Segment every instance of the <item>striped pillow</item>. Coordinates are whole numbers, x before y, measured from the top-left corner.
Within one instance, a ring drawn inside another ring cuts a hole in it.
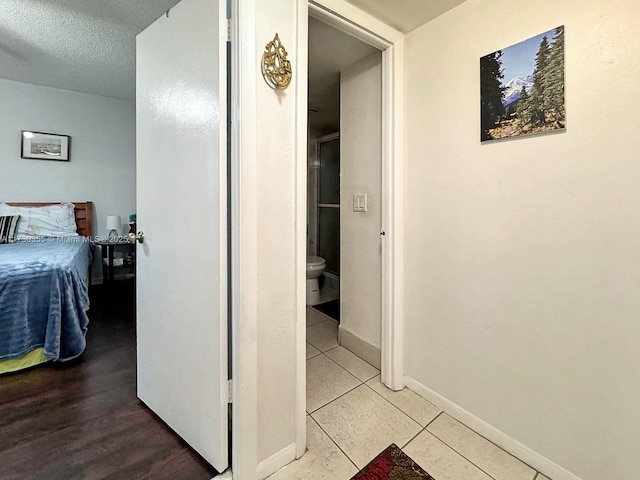
[[[0,216],[0,244],[11,243],[15,242],[15,235],[20,215],[15,215],[13,216]]]

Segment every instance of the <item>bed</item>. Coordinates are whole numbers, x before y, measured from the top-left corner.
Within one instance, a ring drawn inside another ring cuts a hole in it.
[[[0,245],[0,374],[13,372],[49,361],[66,361],[78,357],[86,347],[85,336],[89,322],[87,311],[89,307],[88,284],[88,275],[92,257],[91,244],[93,203],[89,202],[76,202],[74,212],[78,237],[46,238],[37,237]],[[41,207],[55,203],[10,203],[7,205],[23,207]]]

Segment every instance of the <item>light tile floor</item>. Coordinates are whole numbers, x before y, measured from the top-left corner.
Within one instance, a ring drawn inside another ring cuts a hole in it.
[[[337,341],[337,322],[311,308],[307,310],[307,453],[300,459],[288,465],[271,476],[269,480],[348,480],[391,443],[395,443],[437,480],[550,480],[487,440],[407,388],[400,392],[393,392],[382,384],[378,370],[339,345]]]

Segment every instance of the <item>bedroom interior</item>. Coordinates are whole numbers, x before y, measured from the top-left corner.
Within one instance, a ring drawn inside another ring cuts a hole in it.
[[[81,355],[86,345],[84,338],[89,321],[86,313],[89,308],[89,291],[93,206],[92,202],[77,202],[73,204],[21,203],[0,203],[0,219],[15,219],[14,228],[3,232],[2,247],[0,259],[0,282],[3,287],[0,293],[0,375],[25,369],[50,361],[68,361]]]
[[[7,0],[0,11],[0,64],[0,102],[7,113],[0,116],[0,168],[6,180],[0,189],[0,217],[18,217],[16,241],[0,245],[0,478],[32,478],[36,471],[48,478],[102,478],[107,475],[135,479],[154,468],[163,469],[168,476],[210,479],[216,472],[136,400],[135,279],[118,267],[113,282],[99,244],[108,238],[110,228],[125,236],[131,227],[125,222],[136,211],[135,132],[135,36],[179,0],[143,1],[130,5],[69,0],[33,2]],[[55,137],[45,149],[25,151],[23,131],[58,134],[69,142],[65,158],[59,158]],[[50,210],[73,211],[71,226],[64,233],[55,229],[62,221]],[[126,259],[127,246],[115,247],[116,265]],[[126,450],[139,452],[127,460]],[[28,223],[31,232],[22,231]],[[64,450],[70,457],[59,457]]]

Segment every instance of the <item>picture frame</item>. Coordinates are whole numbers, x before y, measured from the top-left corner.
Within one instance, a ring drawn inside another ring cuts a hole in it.
[[[26,159],[52,160],[55,161],[70,161],[71,145],[71,137],[67,135],[39,132],[27,130],[21,131],[21,158]]]
[[[522,41],[484,56],[480,58],[480,138],[481,142],[566,131],[565,82],[565,31],[564,24]]]

